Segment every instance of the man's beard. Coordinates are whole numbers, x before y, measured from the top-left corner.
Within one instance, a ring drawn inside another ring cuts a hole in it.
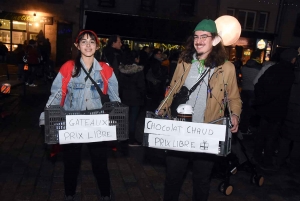
[[[200,57],[205,53],[203,52],[199,52],[201,53],[196,52],[196,57]]]

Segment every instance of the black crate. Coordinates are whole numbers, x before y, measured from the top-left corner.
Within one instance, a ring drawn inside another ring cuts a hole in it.
[[[50,144],[55,144],[59,143],[58,130],[65,130],[66,126],[66,115],[86,115],[105,114],[109,114],[109,125],[111,126],[116,125],[117,140],[128,140],[129,125],[128,120],[129,122],[128,114],[129,116],[129,108],[125,105],[121,103],[117,102],[106,102],[101,109],[94,110],[80,111],[66,111],[59,105],[51,105],[47,108],[45,108],[45,143]]]

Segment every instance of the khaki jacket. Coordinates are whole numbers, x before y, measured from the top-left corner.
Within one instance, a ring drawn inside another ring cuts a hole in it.
[[[204,116],[204,122],[207,123],[218,119],[224,116],[224,105],[223,103],[225,86],[227,91],[230,109],[233,114],[239,117],[241,112],[242,103],[240,97],[239,90],[237,84],[235,69],[234,65],[230,62],[227,61],[222,65],[215,68],[210,73],[211,76],[209,81],[209,85],[211,89],[211,95],[209,92],[207,95],[207,101],[206,108]],[[165,110],[164,115],[168,115],[170,118],[170,106],[172,102],[174,94],[178,93],[178,92],[183,85],[191,67],[190,63],[181,62],[177,64],[177,66],[174,75],[170,84],[170,88],[166,97],[161,103],[158,109],[161,110]]]

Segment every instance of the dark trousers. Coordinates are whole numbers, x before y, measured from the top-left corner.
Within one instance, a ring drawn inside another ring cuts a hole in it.
[[[239,128],[241,132],[246,133],[250,124],[250,120],[254,115],[255,114],[255,110],[251,107],[251,103],[253,100],[255,96],[254,93],[254,91],[248,90],[243,90],[241,93],[241,97],[243,104],[243,106],[240,121]]]
[[[33,82],[36,78],[36,71],[39,66],[39,64],[28,64],[28,70],[24,70],[24,81],[30,84],[33,84]]]
[[[260,126],[256,136],[255,137],[255,146],[253,156],[257,161],[261,161],[265,163],[267,165],[272,165],[273,163],[273,156],[274,152],[278,145],[277,144],[279,135],[279,131],[281,126],[281,122],[274,122],[266,120],[264,117],[261,117],[260,122]],[[261,153],[264,151],[264,154]]]
[[[140,106],[130,106],[129,109],[129,141],[133,142],[137,139],[135,137],[136,123],[138,116],[140,108]]]
[[[96,142],[94,143],[86,143],[89,151],[91,160],[92,168],[94,175],[97,181],[98,187],[101,193],[101,196],[110,196],[110,178],[107,165],[107,146],[106,142]],[[77,182],[77,178],[79,173],[81,162],[81,149],[83,144],[67,144],[63,146],[63,150],[64,172],[64,179],[65,195],[67,196],[75,194],[76,190]]]
[[[298,141],[294,141],[285,137],[281,137],[279,141],[279,145],[278,162],[277,160],[278,165],[284,165],[287,158],[289,157],[289,161],[290,165],[296,167],[300,168],[300,142]]]
[[[215,156],[214,155],[198,153],[193,153],[174,151],[169,151],[166,160],[167,170],[165,183],[164,194],[164,201],[177,201],[179,197],[181,187],[184,180],[184,177],[186,173],[188,164],[191,159],[193,163],[193,169],[192,167],[193,175],[193,201],[205,201],[208,199],[210,186],[211,174],[214,163]]]

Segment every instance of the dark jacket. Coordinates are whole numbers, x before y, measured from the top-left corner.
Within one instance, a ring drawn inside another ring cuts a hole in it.
[[[277,122],[281,121],[285,118],[287,110],[287,105],[289,98],[291,89],[294,79],[293,65],[289,62],[285,61],[280,61],[280,62],[272,66],[267,70],[265,72],[259,79],[255,87],[255,100],[253,103],[255,109],[258,114],[268,120],[273,122]]]
[[[300,68],[295,69],[295,79],[291,89],[291,91],[288,106],[287,116],[286,116],[282,130],[284,132],[281,132],[283,136],[285,136],[291,140],[300,141]]]
[[[152,56],[149,60],[148,64],[147,64],[149,69],[146,75],[147,91],[147,96],[153,99],[158,99],[162,100],[164,97],[164,95],[166,87],[166,80],[168,79],[168,75],[167,68],[166,68],[161,65],[161,61],[153,57]]]
[[[253,91],[254,89],[253,81],[261,69],[262,65],[256,61],[252,59],[249,59],[243,67],[242,65],[241,71],[243,80],[242,83],[242,90],[249,90]]]
[[[119,70],[120,70],[119,83],[119,91],[121,100],[125,105],[132,106],[140,106],[144,104],[145,94],[146,89],[145,88],[145,82],[143,70],[143,66],[135,65],[137,64],[133,64],[131,65],[120,65]]]
[[[109,46],[107,46],[103,49],[102,56],[101,60],[105,62],[109,63],[109,64],[114,70],[115,76],[116,74],[117,79],[119,79],[119,66],[122,60],[122,51]]]

